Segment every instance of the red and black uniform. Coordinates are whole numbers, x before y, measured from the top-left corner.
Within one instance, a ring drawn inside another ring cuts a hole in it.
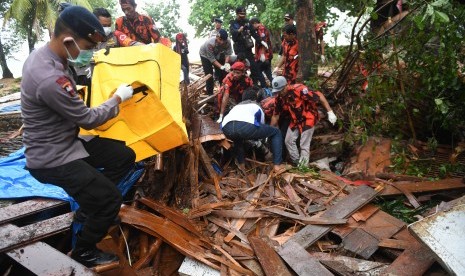
[[[223,80],[223,84],[221,87],[221,91],[218,95],[218,102],[220,105],[220,110],[223,97],[223,94],[229,94],[230,99],[234,100],[235,104],[236,104],[242,101],[242,95],[245,89],[253,86],[253,81],[249,76],[244,76],[238,80],[234,79],[232,72],[227,74]]]
[[[319,103],[319,96],[315,92],[310,90],[304,84],[296,84],[288,86],[290,87],[285,95],[278,95],[276,99],[276,104],[274,114],[279,115],[281,114],[287,109],[291,117],[291,121],[288,127],[292,130],[298,128],[300,133],[313,127],[319,120],[319,116],[317,108],[317,104]]]
[[[261,41],[267,42],[268,48],[267,50],[263,45],[259,43],[255,43],[255,61],[260,61],[260,56],[263,52],[265,55],[266,60],[271,61],[273,57],[272,44],[271,39],[271,35],[269,31],[264,25],[260,24],[258,28],[256,30],[257,34],[261,39]]]
[[[298,41],[299,40],[295,39],[291,41],[284,40],[282,43],[283,54],[282,56],[284,60],[284,65],[283,76],[285,77],[289,84],[295,84],[298,70],[299,63],[298,61],[299,59],[295,57],[298,55]]]
[[[147,16],[139,14],[133,21],[124,16],[117,18],[115,25],[117,31],[120,31],[133,40],[140,42],[145,44],[156,43],[160,42],[160,34],[155,25],[153,19]]]
[[[257,64],[258,69],[260,73],[264,73],[270,82],[272,82],[271,61],[273,57],[272,45],[270,32],[264,25],[260,24],[256,30],[256,34],[260,37],[261,41],[264,41],[268,45],[268,49],[260,43],[255,42],[255,60]],[[263,62],[260,58],[263,53],[265,57],[265,59]]]

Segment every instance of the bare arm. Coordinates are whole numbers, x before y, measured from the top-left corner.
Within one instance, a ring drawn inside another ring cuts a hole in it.
[[[220,115],[223,115],[225,111],[227,104],[229,100],[229,93],[224,93],[223,96],[221,106]]]
[[[316,91],[315,93],[317,94],[320,100],[320,101],[325,109],[326,109],[327,112],[332,111],[332,109],[329,104],[326,98],[320,91]]]
[[[273,126],[277,127],[278,126],[279,116],[281,115],[273,115],[271,119],[270,125]]]

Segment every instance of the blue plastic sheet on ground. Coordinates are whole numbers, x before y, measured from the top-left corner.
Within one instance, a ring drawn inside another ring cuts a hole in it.
[[[49,184],[44,184],[39,182],[25,169],[26,161],[24,153],[24,147],[16,152],[12,153],[8,157],[0,159],[0,199],[9,199],[33,197],[43,197],[69,201],[71,205],[71,210],[75,211],[78,207],[77,203],[61,188],[57,186]],[[142,163],[137,163],[124,179],[117,185],[124,196],[142,174],[144,169]]]
[[[21,105],[20,107],[20,103],[17,104],[9,105],[2,108],[0,108],[0,113],[12,112],[15,111],[20,111]]]

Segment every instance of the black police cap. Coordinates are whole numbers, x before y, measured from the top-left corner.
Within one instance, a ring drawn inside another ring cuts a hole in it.
[[[214,22],[217,22],[222,24],[224,22],[219,18],[214,18]]]
[[[236,14],[241,13],[246,13],[246,11],[244,7],[240,6],[236,8]]]
[[[104,42],[106,38],[104,30],[102,26],[96,16],[91,12],[83,7],[79,6],[71,6],[66,8],[60,13],[59,17],[64,23],[64,24],[80,37],[85,39],[93,43]]]

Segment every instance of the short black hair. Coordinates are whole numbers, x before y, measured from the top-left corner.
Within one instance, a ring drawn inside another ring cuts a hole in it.
[[[242,95],[242,101],[246,101],[248,100],[253,101],[257,101],[258,94],[259,88],[256,86],[252,86],[254,87],[250,87],[245,90]]]
[[[251,24],[260,23],[260,22],[259,18],[255,17],[254,17],[250,19],[249,23]]]
[[[58,17],[55,24],[54,29],[54,36],[57,37],[60,35],[65,33],[68,34],[73,35],[71,36],[75,37],[78,35],[70,29],[63,21],[60,17]]]
[[[297,34],[297,30],[295,25],[286,25],[283,29],[283,31],[287,34]]]
[[[93,11],[93,13],[97,18],[101,16],[101,17],[110,18],[112,17],[108,10],[104,8],[95,8]]]

